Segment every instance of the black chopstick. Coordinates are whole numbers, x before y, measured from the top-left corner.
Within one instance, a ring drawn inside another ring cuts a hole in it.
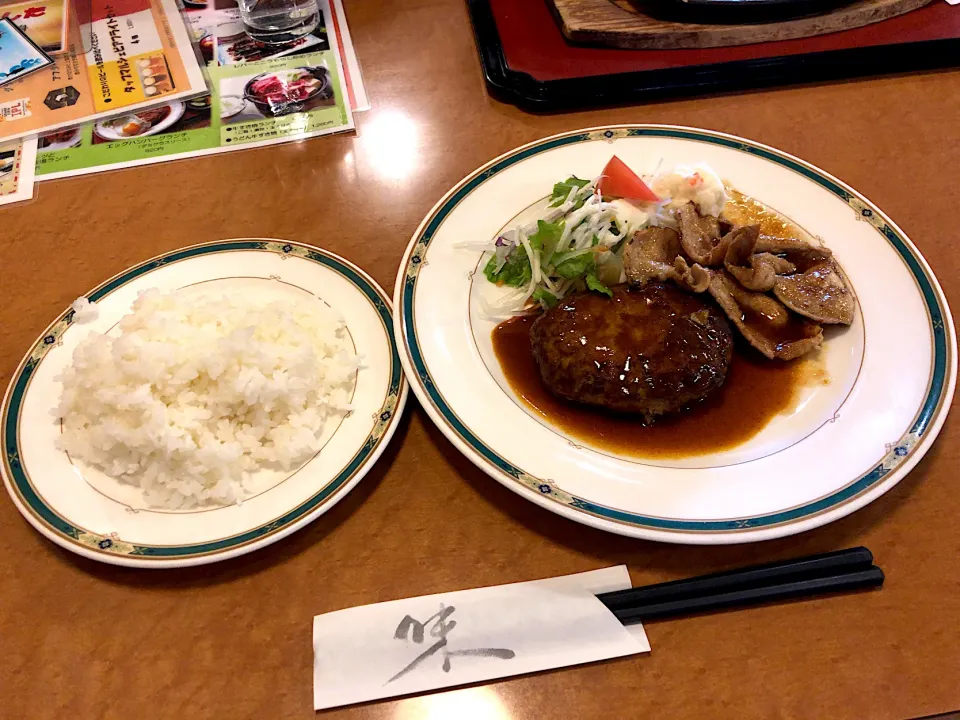
[[[844,592],[882,586],[884,578],[882,570],[875,566],[868,569],[835,575],[725,592],[697,597],[691,597],[618,610],[613,613],[623,624],[628,624],[702,612],[706,612],[830,593]]]
[[[602,594],[596,596],[625,624],[700,612],[704,612],[827,593],[848,591],[881,586],[884,579],[883,571],[872,564],[873,556],[867,548],[859,547],[841,551],[780,562],[748,567],[743,569]]]
[[[819,575],[838,574],[842,572],[870,568],[873,562],[873,555],[865,546],[783,561],[752,566],[740,569],[608,593],[599,596],[611,610],[692,596],[701,596],[726,590],[768,585],[783,580],[794,580]]]

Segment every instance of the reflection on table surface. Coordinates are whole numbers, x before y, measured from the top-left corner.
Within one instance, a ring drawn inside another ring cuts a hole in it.
[[[367,160],[382,179],[403,180],[412,174],[417,164],[418,130],[416,121],[404,112],[393,110],[387,110],[382,112],[372,113],[369,122],[365,123],[364,132],[357,139],[358,150]]]
[[[500,698],[495,687],[472,687],[464,689],[441,692],[403,700],[395,704],[391,720],[446,720],[451,717],[460,720],[508,720],[513,716]]]

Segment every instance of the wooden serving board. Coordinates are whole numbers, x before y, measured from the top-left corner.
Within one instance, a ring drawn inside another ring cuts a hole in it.
[[[933,0],[860,0],[823,14],[780,22],[749,24],[696,24],[657,19],[643,13],[627,0],[548,0],[559,20],[564,36],[574,43],[593,44],[632,49],[658,49],[707,48],[786,40],[825,34],[859,27],[890,18],[927,5]]]

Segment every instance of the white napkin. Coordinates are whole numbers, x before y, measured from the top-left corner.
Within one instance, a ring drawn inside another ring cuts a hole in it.
[[[419,597],[350,608],[314,617],[314,702],[316,710],[511,676],[650,651],[650,647],[641,624],[624,627],[594,594],[631,587],[625,565],[568,576]]]

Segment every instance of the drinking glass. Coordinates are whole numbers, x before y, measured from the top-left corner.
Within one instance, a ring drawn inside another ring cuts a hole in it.
[[[312,32],[319,25],[320,15],[317,0],[238,0],[241,16],[246,32],[252,39],[269,44],[281,44],[294,41]]]

